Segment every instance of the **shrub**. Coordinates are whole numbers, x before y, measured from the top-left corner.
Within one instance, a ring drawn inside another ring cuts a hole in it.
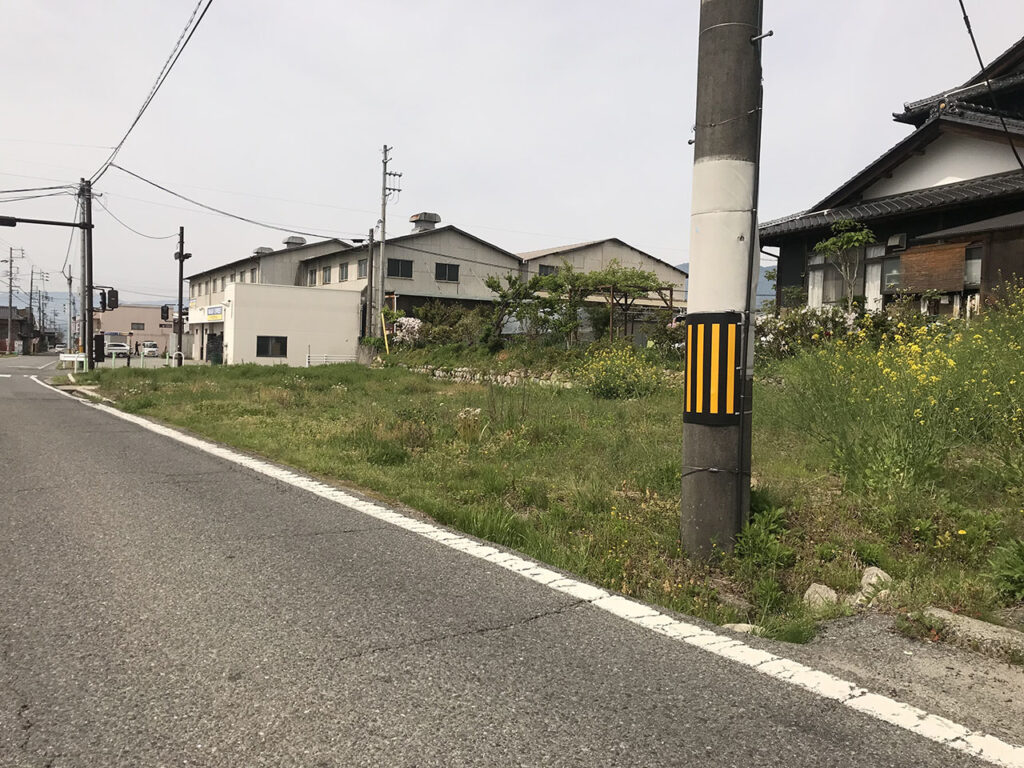
[[[420,339],[423,324],[420,319],[408,317],[400,317],[395,320],[394,324],[393,339],[396,344],[413,345]]]
[[[658,368],[647,362],[630,347],[617,347],[593,352],[588,355],[579,372],[578,378],[592,395],[610,399],[619,399],[643,397],[654,393],[661,386],[661,373]]]
[[[755,358],[777,360],[794,355],[802,349],[816,345],[837,337],[846,335],[849,327],[847,314],[839,307],[829,307],[817,308],[801,307],[786,312],[784,316],[760,315],[756,316],[755,339]]]
[[[996,549],[990,563],[992,577],[996,588],[1003,596],[1015,601],[1024,601],[1024,539],[1018,539]]]

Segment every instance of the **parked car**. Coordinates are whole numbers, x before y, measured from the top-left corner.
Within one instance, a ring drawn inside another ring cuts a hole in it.
[[[159,356],[159,348],[157,342],[153,341],[142,341],[140,351],[142,356]]]
[[[119,342],[112,342],[105,344],[105,354],[110,357],[114,358],[119,357],[129,357],[130,351],[127,343]]]

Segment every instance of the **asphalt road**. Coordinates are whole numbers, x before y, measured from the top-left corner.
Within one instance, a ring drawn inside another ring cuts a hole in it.
[[[734,663],[647,630],[489,563],[196,450],[45,389],[8,361],[1,361],[0,442],[5,459],[0,496],[0,765],[9,766],[523,766],[965,766],[985,763]]]

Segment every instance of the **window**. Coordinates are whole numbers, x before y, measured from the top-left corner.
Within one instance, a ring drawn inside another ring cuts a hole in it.
[[[823,286],[823,294],[822,299],[824,303],[829,304],[839,302],[845,300],[845,285],[840,271],[833,264],[826,264],[824,269]]]
[[[357,278],[367,278],[367,259],[360,259],[357,263]]]
[[[246,279],[246,275],[245,271],[241,271],[238,276],[239,278],[239,282],[241,283],[245,283]]]
[[[348,269],[350,263],[346,262],[339,265],[339,282],[348,280]]]
[[[250,281],[253,283],[257,283],[257,268],[253,267],[250,272]]]
[[[256,357],[268,357],[283,358],[287,357],[287,337],[263,336],[257,336],[256,343]]]
[[[901,272],[900,257],[885,259],[882,264],[882,283],[881,287],[883,291],[897,289],[901,286]]]
[[[231,273],[229,282],[231,283],[235,283],[237,278],[237,276],[235,272]]]
[[[558,266],[550,265],[540,265],[538,268],[538,274],[542,276],[551,275],[557,274],[559,270]]]
[[[324,266],[322,269],[322,284],[327,285],[331,283],[331,274],[332,270],[331,266]]]
[[[435,263],[435,280],[446,282],[459,282],[459,265],[447,263]]]
[[[387,276],[390,277],[412,279],[412,268],[413,264],[411,260],[397,259],[388,258],[387,263]]]
[[[827,259],[824,264],[822,301],[826,304],[845,303],[847,296],[847,285],[842,273],[837,265],[831,259]],[[863,296],[865,281],[865,248],[858,248],[855,252],[851,251],[843,254],[838,258],[851,273],[855,268],[856,272],[852,276],[852,293],[854,297]]]
[[[130,322],[130,330],[135,331],[145,331],[145,324],[142,322]]]
[[[981,271],[982,249],[982,245],[974,245],[968,247],[965,252],[965,262],[964,283],[970,285],[979,285],[981,281]]]
[[[307,286],[317,286],[317,270],[314,268],[309,268],[307,276]]]
[[[210,288],[211,282],[209,281],[204,281],[203,288],[203,293],[208,295],[211,292]]]

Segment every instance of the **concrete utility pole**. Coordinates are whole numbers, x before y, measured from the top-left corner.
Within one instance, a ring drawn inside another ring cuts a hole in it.
[[[371,330],[373,327],[372,319],[374,311],[374,306],[375,286],[374,275],[376,267],[376,262],[374,256],[374,239],[375,229],[371,228],[368,233],[367,268],[366,313],[362,329],[365,335],[372,336]]]
[[[67,271],[64,275],[67,281],[67,337],[65,343],[65,348],[68,353],[72,351],[71,346],[73,338],[73,308],[72,285],[72,276],[70,262],[67,266]]]
[[[385,292],[384,287],[384,280],[386,273],[385,245],[386,241],[386,214],[388,201],[400,193],[400,184],[402,173],[387,171],[388,165],[391,159],[389,155],[390,151],[394,147],[389,147],[383,144],[381,210],[380,226],[381,231],[378,262],[375,274],[375,300],[370,304],[373,315],[370,322],[371,336],[380,336],[382,332],[380,315],[383,309]]]
[[[14,261],[14,254],[15,250],[19,251],[19,258],[24,258],[24,249],[18,248],[10,247],[9,251],[8,266],[8,314],[7,341],[6,352],[11,354],[13,343],[13,326],[14,318],[13,295]]]
[[[29,330],[34,338],[35,320],[33,308],[33,296],[34,286],[35,266],[30,266],[30,283],[28,295],[27,310],[28,308],[28,317],[30,321],[30,326]],[[31,339],[29,343],[31,344]]]
[[[184,251],[184,228],[182,225],[179,229],[179,245],[178,250],[175,255],[175,259],[178,263],[178,300],[177,305],[178,309],[176,335],[176,343],[175,366],[179,367],[183,365],[183,355],[182,351],[183,333],[183,269],[184,261],[192,256]]]
[[[750,511],[750,436],[753,339],[750,332],[758,263],[757,207],[761,104],[761,15],[761,0],[705,0],[701,3],[690,250],[691,254],[687,325],[687,383],[684,412],[681,523],[681,544],[692,557],[707,557],[718,547],[728,551]]]
[[[82,278],[81,295],[82,317],[81,329],[82,345],[85,355],[84,370],[93,370],[93,308],[92,299],[93,287],[92,199],[91,181],[81,178],[79,193],[82,200],[83,221],[82,240]]]

